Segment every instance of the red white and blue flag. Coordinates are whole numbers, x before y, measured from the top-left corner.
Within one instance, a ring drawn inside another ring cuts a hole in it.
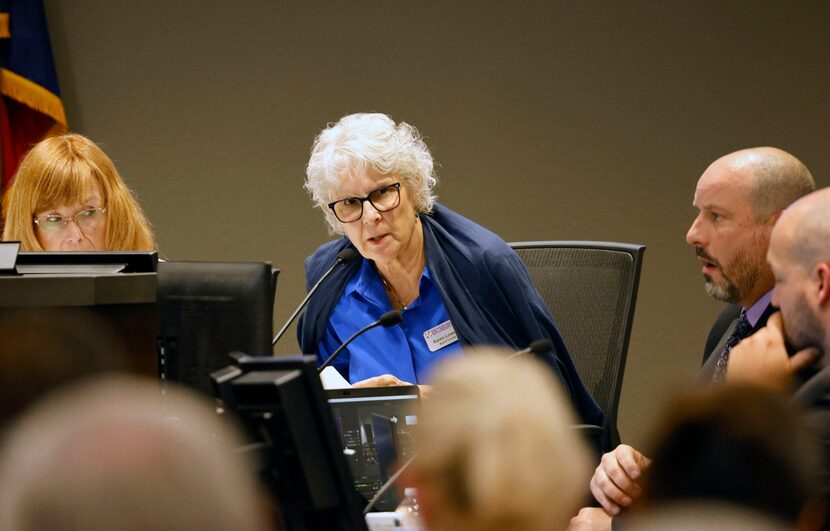
[[[65,132],[68,127],[64,108],[60,95],[42,0],[0,0],[0,97],[0,141],[2,148],[0,161],[2,168],[0,191],[8,187],[17,169],[19,161],[33,145],[48,136]]]

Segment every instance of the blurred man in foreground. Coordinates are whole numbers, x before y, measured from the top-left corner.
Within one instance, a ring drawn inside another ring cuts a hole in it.
[[[718,529],[757,531],[771,529],[783,530],[818,531],[824,522],[824,505],[818,493],[817,480],[814,473],[817,455],[815,442],[806,432],[801,411],[786,396],[748,385],[729,385],[690,389],[673,397],[663,411],[649,446],[654,459],[644,478],[643,493],[619,526],[627,531],[658,529],[685,530]]]
[[[162,397],[158,382],[124,377],[105,377],[55,392],[33,408],[8,430],[0,457],[0,529],[38,531],[61,529],[66,531],[141,530],[200,531],[229,529],[259,531],[268,529],[263,502],[255,477],[232,451],[238,441],[210,408],[192,395],[173,389]]]

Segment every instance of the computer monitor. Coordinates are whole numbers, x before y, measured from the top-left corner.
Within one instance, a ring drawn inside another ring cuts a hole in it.
[[[101,333],[99,348],[114,352],[123,351],[127,358],[127,368],[143,374],[156,376],[158,370],[157,355],[156,272],[157,252],[22,252],[17,255],[16,268],[19,275],[0,275],[0,320],[11,319],[23,311],[32,319],[43,318],[44,324],[52,320],[61,320],[81,326],[88,326],[90,317],[112,333]],[[0,337],[0,351],[5,340]]]
[[[225,411],[234,412],[240,417],[253,441],[249,448],[259,449],[262,477],[277,500],[283,528],[289,531],[350,531],[367,529],[362,513],[365,502],[361,500],[354,486],[332,415],[321,385],[314,356],[292,357],[255,357],[236,355],[236,363],[212,374],[216,395],[223,403]]]
[[[238,351],[262,355],[270,355],[273,326],[273,307],[278,272],[267,262],[222,262],[177,261],[159,263],[157,293],[159,372],[162,379],[181,383],[212,395],[210,373],[226,366],[231,352]]]
[[[373,500],[399,464],[407,461],[415,452],[414,428],[417,423],[417,415],[420,403],[420,393],[417,385],[387,387],[338,389],[325,391],[343,445],[349,452],[346,459],[354,479],[356,489],[367,501]],[[374,508],[381,511],[393,511],[400,501],[394,490],[390,489],[375,501]]]
[[[8,241],[6,242],[0,242],[0,275],[17,275],[18,273],[15,267],[19,251],[20,243],[19,241]]]

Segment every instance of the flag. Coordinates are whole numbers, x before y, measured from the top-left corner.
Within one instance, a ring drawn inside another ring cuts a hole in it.
[[[42,0],[0,0],[0,132],[2,176],[0,190],[7,188],[16,172],[20,158],[37,142],[50,135],[64,133],[67,129],[67,122],[63,104],[60,95]]]

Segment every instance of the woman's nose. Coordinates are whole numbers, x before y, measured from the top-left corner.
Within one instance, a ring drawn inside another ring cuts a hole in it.
[[[363,202],[363,218],[364,223],[375,223],[381,217],[381,213],[368,201]]]
[[[67,226],[64,233],[64,238],[66,241],[75,242],[79,241],[85,237],[80,227],[74,219],[68,219],[67,222]]]

